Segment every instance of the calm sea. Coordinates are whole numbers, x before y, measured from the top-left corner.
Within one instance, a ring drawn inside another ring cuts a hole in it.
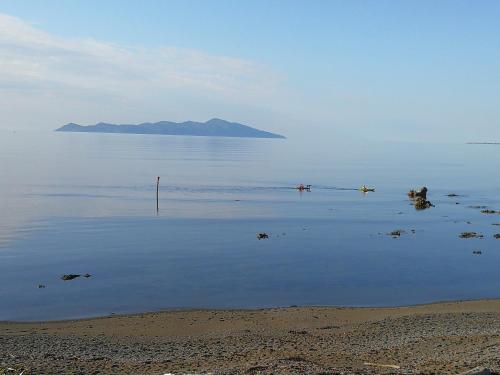
[[[483,214],[475,205],[500,210],[500,146],[455,144],[383,143],[338,139],[305,140],[293,139],[281,140],[104,134],[1,132],[0,137],[0,320],[64,319],[175,308],[253,308],[296,305],[340,305],[367,306],[402,305],[447,300],[500,297],[500,240],[493,237],[500,229],[500,214]],[[405,195],[410,188],[426,185],[434,208],[417,212]],[[482,233],[483,239],[459,239],[459,233],[466,231]],[[62,274],[88,274],[92,277],[61,281]],[[362,183],[377,188],[375,193],[364,194],[356,190]],[[300,192],[292,188],[301,183],[313,185],[311,192]],[[159,212],[156,208],[156,176],[160,176]],[[386,234],[398,229],[405,231],[398,239]],[[269,239],[257,240],[258,232],[268,232]]]

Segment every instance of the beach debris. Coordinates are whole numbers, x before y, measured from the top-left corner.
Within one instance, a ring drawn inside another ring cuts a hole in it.
[[[496,239],[500,239],[500,235],[498,232],[496,235],[495,233],[493,237]]]
[[[251,375],[251,374],[255,374],[259,373],[268,369],[268,367],[266,366],[257,365],[248,368],[245,373]]]
[[[326,326],[320,327],[317,329],[323,330],[340,329],[340,326],[334,325],[328,325]]]
[[[488,214],[498,214],[496,213],[500,214],[500,211],[493,210],[489,209],[485,209],[481,210],[481,213]]]
[[[459,236],[459,238],[465,239],[470,238],[481,238],[485,237],[481,234],[474,232],[462,232]]]
[[[391,364],[383,364],[367,362],[364,362],[363,365],[368,366],[382,367],[385,368],[400,369],[400,366]]]
[[[471,252],[476,255],[481,255],[482,253],[482,251],[478,250]]]
[[[425,186],[417,190],[412,189],[408,192],[408,196],[413,202],[415,209],[420,210],[426,209],[434,206],[431,202],[427,200],[427,194],[428,190]]]
[[[395,230],[387,234],[393,237],[393,238],[400,237],[403,233],[404,235],[405,231],[400,229],[396,230]]]
[[[457,375],[493,375],[496,373],[494,372],[488,368],[482,367],[476,367],[474,368],[466,371],[459,374]]]
[[[259,240],[268,239],[269,237],[269,235],[267,233],[263,232],[262,233],[258,233],[257,235],[257,239]]]
[[[38,287],[39,289],[46,288],[46,286],[42,284],[39,284]]]
[[[287,333],[294,334],[305,335],[309,333],[305,330],[289,330],[289,332]]]
[[[22,369],[21,373],[19,368],[15,368],[9,367],[4,368],[0,367],[0,375],[3,375],[12,373],[16,375],[23,375],[26,371],[26,369]]]
[[[309,362],[304,357],[297,355],[293,355],[295,356],[291,356],[284,358],[284,359],[288,361],[301,362]]]
[[[371,192],[375,192],[375,189],[374,188],[370,188],[365,185],[362,185],[358,190],[364,193]]]
[[[78,274],[66,274],[61,277],[61,279],[64,281],[68,281],[72,280],[76,278],[78,278],[82,275]]]
[[[309,191],[310,193],[311,189],[311,185],[307,185],[301,184],[297,186],[296,185],[296,189],[300,191],[301,192],[305,191]]]

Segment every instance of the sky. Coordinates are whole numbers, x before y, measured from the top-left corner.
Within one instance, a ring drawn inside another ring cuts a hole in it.
[[[69,122],[88,124],[100,122],[129,123],[196,120],[203,121],[216,117],[295,137],[360,137],[384,140],[437,141],[500,141],[500,2],[492,0],[389,1],[265,0],[240,1],[228,0],[155,0],[132,1],[0,0],[0,130],[51,130]]]

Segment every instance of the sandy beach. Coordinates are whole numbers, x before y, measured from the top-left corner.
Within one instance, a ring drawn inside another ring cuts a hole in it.
[[[383,373],[400,374],[455,374],[482,366],[498,372],[500,368],[500,300],[481,300],[430,304],[409,307],[387,308],[295,307],[257,310],[199,310],[159,312],[68,321],[26,323],[0,322],[0,374],[48,374],[62,373],[75,374],[185,374],[189,373],[238,374],[375,374]]]

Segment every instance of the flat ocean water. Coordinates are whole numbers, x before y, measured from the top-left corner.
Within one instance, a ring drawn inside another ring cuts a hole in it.
[[[500,146],[490,145],[403,143],[382,143],[352,140],[254,139],[105,134],[1,132],[0,137],[0,320],[64,319],[175,308],[251,308],[297,305],[343,305],[366,306],[401,305],[448,300],[500,297],[500,239],[493,238],[500,230],[500,214],[483,214],[477,205],[500,211]],[[436,207],[417,212],[405,194],[411,187],[428,186],[428,198]],[[90,273],[91,277],[62,282],[61,275]],[[484,238],[460,239],[459,233],[466,231],[480,232]],[[375,193],[364,194],[356,190],[362,183],[377,188]],[[159,209],[157,213],[155,176],[161,176]],[[301,183],[312,185],[312,191],[301,193],[292,188]],[[406,231],[398,238],[386,235],[397,228]],[[257,240],[258,232],[269,233],[269,239]]]

